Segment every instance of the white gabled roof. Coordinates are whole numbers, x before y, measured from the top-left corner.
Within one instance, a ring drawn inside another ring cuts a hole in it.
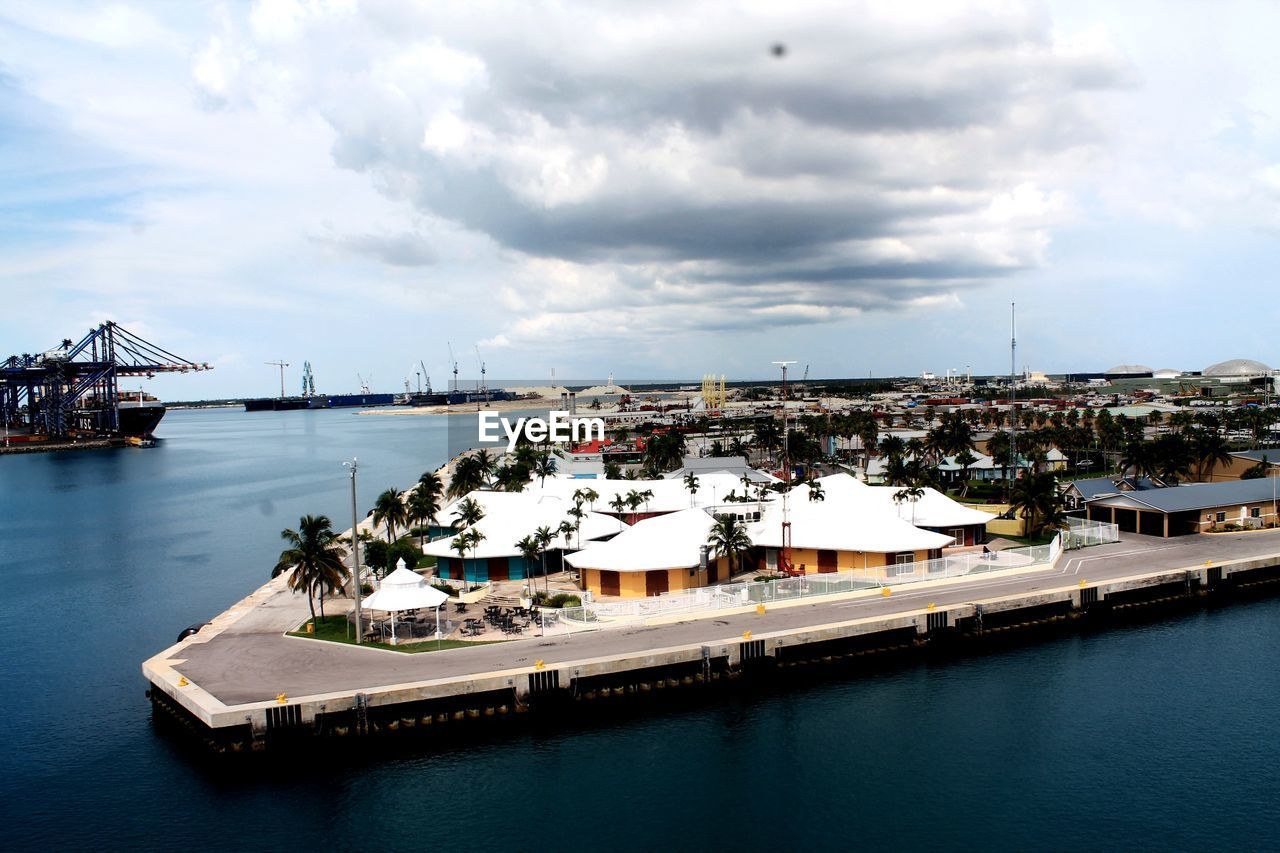
[[[965,506],[933,488],[926,487],[914,505],[909,501],[896,502],[893,497],[902,489],[892,486],[868,487],[879,500],[886,502],[899,517],[920,527],[951,527],[985,524],[997,516]]]
[[[640,521],[609,541],[592,543],[582,550],[565,556],[566,562],[578,569],[596,569],[629,572],[676,568],[690,568],[700,564],[702,546],[706,545],[709,533],[716,521],[703,509],[685,509],[680,511]]]
[[[542,526],[549,526],[554,533],[562,521],[571,520],[568,511],[575,505],[571,499],[527,490],[523,492],[474,491],[467,496],[481,505],[486,516],[475,526],[485,536],[472,556],[478,558],[515,556],[520,553],[516,543]],[[626,524],[611,516],[588,510],[583,518],[579,535],[572,536],[573,543],[567,543],[559,533],[549,545],[549,549],[565,548],[617,533],[626,528]],[[455,533],[427,542],[422,552],[439,557],[458,557],[450,545]],[[443,525],[450,525],[457,519],[459,500],[445,508],[438,518]]]
[[[789,504],[789,519],[791,526],[791,547],[796,548],[887,553],[941,548],[953,543],[950,536],[919,529],[876,500],[854,501],[828,498],[821,501],[808,501],[807,486],[794,490]],[[782,546],[782,502],[774,502],[766,506],[760,522],[748,526],[752,540],[756,545],[778,548]]]

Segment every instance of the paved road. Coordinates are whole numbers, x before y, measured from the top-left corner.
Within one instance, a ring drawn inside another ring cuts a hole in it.
[[[671,625],[600,630],[559,637],[536,638],[441,652],[406,654],[283,637],[282,632],[298,625],[306,616],[305,600],[288,594],[277,595],[207,643],[195,643],[172,657],[186,660],[175,669],[228,705],[269,700],[282,692],[294,697],[329,692],[364,690],[386,685],[529,666],[540,658],[550,664],[615,654],[695,644],[722,642],[750,629],[756,634],[920,609],[930,601],[942,606],[1068,585],[1080,578],[1095,582],[1146,572],[1196,566],[1207,560],[1229,560],[1280,552],[1280,531],[1237,535],[1198,536],[1167,539],[1128,535],[1118,543],[1071,552],[1055,569],[925,589],[900,588],[891,596],[774,608],[762,615],[753,613],[688,621]]]

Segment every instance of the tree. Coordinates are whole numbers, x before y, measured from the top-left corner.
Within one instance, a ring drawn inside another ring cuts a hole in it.
[[[380,494],[376,500],[373,512],[373,520],[375,524],[386,524],[388,544],[394,541],[394,534],[397,526],[405,526],[407,519],[407,512],[400,492],[394,488],[389,488]]]
[[[483,488],[487,481],[487,475],[477,457],[472,455],[468,455],[460,458],[455,462],[447,497],[458,498]]]
[[[712,549],[714,554],[726,556],[731,575],[736,573],[740,564],[739,555],[751,548],[753,544],[745,527],[733,514],[718,515],[709,532],[707,543]]]
[[[594,509],[594,504],[600,497],[599,493],[590,487],[575,490],[572,497],[575,503],[579,505],[585,503],[592,509]]]
[[[825,494],[821,484],[815,481],[809,484],[808,500],[811,502],[821,502],[825,500]]]
[[[1269,464],[1267,455],[1264,454],[1260,461],[1247,469],[1241,474],[1240,479],[1244,480],[1253,479],[1260,479],[1268,476],[1268,470]]]
[[[608,460],[604,462],[604,471],[605,479],[612,480],[621,479],[622,475],[621,468],[618,463],[612,460]]]
[[[523,491],[530,478],[531,469],[525,467],[519,463],[512,463],[498,467],[494,480],[494,484],[498,490],[509,492],[519,492]]]
[[[428,525],[433,524],[437,515],[441,509],[439,496],[419,487],[410,494],[406,507],[406,515],[409,521],[420,525],[420,547],[425,544],[425,533],[421,528],[424,522]]]
[[[456,515],[454,526],[460,529],[471,528],[485,517],[485,512],[483,508],[475,499],[468,497],[461,501],[457,506],[455,511]]]
[[[1011,508],[1025,519],[1027,535],[1031,537],[1038,535],[1047,527],[1059,527],[1064,519],[1063,511],[1064,499],[1058,488],[1053,474],[1048,472],[1036,473],[1029,472],[1015,482],[1010,492],[1010,500]]]
[[[526,577],[532,576],[531,565],[538,560],[542,552],[541,546],[535,535],[526,535],[515,544],[527,566],[530,570],[526,573]]]
[[[616,494],[609,502],[609,506],[616,512],[621,515],[628,507],[628,502],[627,498],[620,494]]]
[[[969,449],[965,449],[954,457],[955,463],[961,466],[962,486],[961,497],[967,496],[967,492],[969,487],[969,470],[972,465],[978,461],[977,458]]]
[[[439,474],[433,471],[429,471],[422,474],[415,489],[418,492],[422,492],[435,497],[438,499],[443,496],[443,485]]]
[[[1229,444],[1217,429],[1202,429],[1195,431],[1191,446],[1191,453],[1197,467],[1197,480],[1212,479],[1213,471],[1217,466],[1230,464],[1232,460]]]
[[[544,451],[538,457],[534,465],[534,474],[539,477],[539,486],[544,485],[546,477],[554,475],[557,469],[557,464],[555,456],[549,451]]]
[[[384,573],[389,564],[388,558],[390,546],[384,540],[376,539],[367,543],[363,549],[364,561],[366,566],[380,575]]]
[[[272,573],[272,578],[292,569],[287,585],[295,592],[302,591],[306,593],[313,623],[316,616],[314,597],[319,597],[321,618],[324,618],[324,596],[337,590],[351,574],[344,563],[345,551],[337,541],[338,535],[333,531],[329,517],[305,515],[301,517],[297,530],[287,529],[280,532],[289,547],[282,551]]]
[[[691,471],[683,477],[684,484],[690,495],[690,506],[694,506],[696,494],[699,489],[699,478]]]
[[[580,535],[580,530],[585,513],[580,504],[576,504],[567,510],[567,514],[572,518],[572,529],[575,535],[576,541],[576,547],[581,548]]]
[[[915,524],[915,507],[918,500],[924,496],[924,489],[917,485],[912,485],[898,490],[893,496],[893,501],[900,506],[904,502],[910,502],[912,506],[912,524]]]
[[[542,525],[537,528],[533,535],[540,547],[540,559],[542,571],[544,578],[544,587],[549,593],[549,581],[547,576],[545,556],[549,545],[554,539],[556,535],[554,531],[547,525]]]

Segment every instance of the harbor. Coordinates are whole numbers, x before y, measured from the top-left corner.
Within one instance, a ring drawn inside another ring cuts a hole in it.
[[[1128,536],[1118,543],[1061,553],[1053,565],[1029,570],[1006,570],[980,580],[932,581],[896,589],[892,586],[764,607],[756,606],[611,629],[575,632],[416,655],[347,646],[287,635],[306,619],[305,605],[273,581],[192,635],[143,664],[156,712],[179,719],[215,752],[263,750],[279,735],[357,736],[518,716],[565,702],[620,701],[656,691],[730,684],[750,674],[940,646],[1006,636],[1059,623],[1081,627],[1103,625],[1143,606],[1222,601],[1228,592],[1270,586],[1280,578],[1280,533],[1256,533],[1173,544],[1149,537]]]

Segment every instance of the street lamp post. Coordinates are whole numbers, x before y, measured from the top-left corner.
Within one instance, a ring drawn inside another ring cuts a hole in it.
[[[358,467],[357,459],[353,458],[350,462],[344,462],[343,466],[350,468],[352,522],[351,537],[352,541],[353,589],[353,596],[355,608],[356,643],[361,645],[363,633],[362,628],[361,592],[358,528],[358,516],[356,486],[356,478]]]

